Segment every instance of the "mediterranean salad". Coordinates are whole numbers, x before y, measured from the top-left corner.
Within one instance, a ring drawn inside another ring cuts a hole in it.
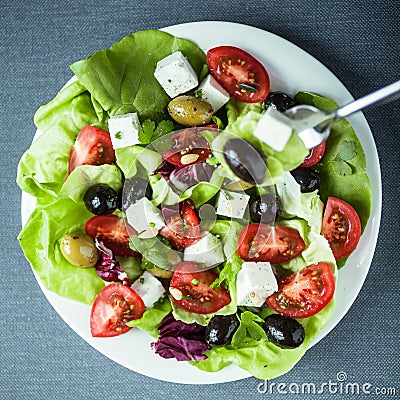
[[[36,197],[36,206],[18,237],[26,257],[46,288],[62,296],[91,306],[90,330],[93,337],[102,342],[139,328],[152,336],[151,349],[161,357],[190,363],[201,370],[215,372],[233,363],[260,379],[271,379],[288,371],[297,363],[315,338],[332,317],[336,283],[347,258],[356,248],[371,211],[371,192],[363,149],[351,125],[345,120],[336,122],[327,141],[309,151],[291,128],[273,118],[272,111],[282,113],[298,104],[309,104],[326,110],[338,107],[333,100],[311,92],[286,93],[272,87],[267,67],[244,49],[223,45],[208,49],[206,53],[191,41],[156,30],[134,32],[112,46],[71,65],[74,77],[51,101],[37,110],[34,120],[40,134],[19,161],[17,181],[22,190]]]

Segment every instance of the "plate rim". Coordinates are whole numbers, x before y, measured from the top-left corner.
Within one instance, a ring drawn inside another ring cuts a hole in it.
[[[374,169],[374,173],[378,179],[378,185],[373,188],[373,201],[371,215],[364,232],[369,228],[369,242],[372,248],[363,260],[368,266],[363,272],[357,288],[353,293],[353,299],[342,311],[337,319],[332,323],[333,317],[326,327],[322,329],[307,350],[314,346],[334,329],[347,313],[353,304],[363,286],[371,265],[378,239],[382,208],[382,187],[380,165],[376,144],[365,115],[361,114],[354,118],[365,130],[362,135],[364,143],[369,141],[367,162],[372,160],[374,165],[369,167]],[[102,346],[97,344],[90,340],[64,318],[63,314],[55,302],[55,298],[77,303],[70,299],[66,299],[48,290],[43,284],[35,270],[31,267],[32,271],[43,293],[51,305],[64,321],[72,329],[91,346],[108,358],[121,365],[133,371],[152,378],[165,381],[184,384],[209,384],[231,382],[253,376],[248,372],[232,364],[217,372],[204,372],[186,363],[190,374],[198,374],[205,377],[200,381],[161,377],[154,373],[144,372],[122,363],[118,359],[107,354],[102,350]],[[335,74],[318,59],[299,46],[276,34],[251,25],[225,21],[195,21],[163,27],[159,30],[178,36],[174,31],[190,29],[194,27],[217,26],[221,29],[227,27],[231,29],[236,28],[270,36],[276,41],[281,42],[308,57],[321,68],[331,75],[333,79],[340,83],[344,98],[348,101],[354,100],[352,95]],[[28,217],[26,204],[36,198],[22,191],[21,200],[21,215],[22,227],[26,222]],[[33,140],[41,133],[37,130]],[[91,307],[78,302],[79,306]],[[75,78],[72,77],[65,85]],[[139,332],[148,336],[146,332]],[[228,375],[232,371],[232,378]],[[159,360],[165,363],[164,358]],[[369,138],[364,138],[366,133]],[[363,149],[367,154],[364,144]],[[371,219],[373,212],[375,216]],[[361,142],[361,137],[357,136]],[[195,42],[197,40],[189,39]],[[186,37],[181,35],[178,37]]]

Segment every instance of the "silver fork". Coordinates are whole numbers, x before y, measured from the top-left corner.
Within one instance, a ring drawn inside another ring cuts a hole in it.
[[[337,121],[368,107],[382,102],[396,99],[400,94],[400,80],[364,96],[344,106],[332,111],[325,111],[309,105],[299,105],[287,110],[284,114],[292,120],[292,126],[298,133],[300,138],[308,149],[315,147],[327,139],[330,133],[332,124]]]

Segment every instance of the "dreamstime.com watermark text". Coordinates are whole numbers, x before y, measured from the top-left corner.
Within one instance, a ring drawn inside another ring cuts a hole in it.
[[[400,392],[394,387],[382,387],[376,386],[368,382],[359,382],[350,380],[346,372],[341,371],[336,374],[335,379],[329,379],[328,381],[318,384],[310,382],[302,383],[289,383],[270,381],[265,380],[260,382],[257,387],[258,394],[279,394],[283,395],[300,394],[304,394],[309,395],[313,394],[352,395],[376,395],[396,397]]]

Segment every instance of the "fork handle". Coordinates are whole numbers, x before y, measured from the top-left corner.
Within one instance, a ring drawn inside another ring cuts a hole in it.
[[[400,80],[378,90],[364,96],[336,110],[334,118],[336,120],[346,117],[354,113],[372,105],[379,103],[385,100],[394,99],[400,95]]]

